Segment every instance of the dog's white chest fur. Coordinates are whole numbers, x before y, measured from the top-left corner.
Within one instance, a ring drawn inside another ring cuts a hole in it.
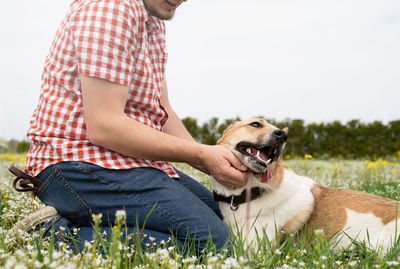
[[[311,213],[314,201],[311,189],[315,182],[308,178],[298,176],[289,170],[285,170],[283,178],[279,188],[265,193],[262,197],[250,202],[250,210],[247,217],[247,205],[242,203],[236,211],[233,211],[228,203],[220,202],[220,208],[225,222],[232,227],[235,233],[240,232],[245,238],[247,245],[255,245],[257,241],[257,234],[260,238],[266,235],[269,240],[274,240],[278,231],[282,230],[282,227],[294,219],[306,221]],[[215,191],[228,195],[227,189],[214,180],[212,180]],[[246,221],[248,221],[249,231],[246,231]],[[234,191],[235,195],[244,189]],[[256,183],[256,179],[252,182]]]

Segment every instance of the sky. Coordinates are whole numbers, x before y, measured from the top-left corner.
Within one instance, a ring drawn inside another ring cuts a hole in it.
[[[174,18],[167,22],[167,46],[168,60],[166,73],[170,102],[180,117],[193,117],[203,122],[215,117],[222,119],[238,117],[243,118],[262,116],[278,120],[289,119],[302,119],[308,122],[330,122],[336,120],[343,122],[356,119],[363,122],[400,120],[400,0],[394,0],[228,0],[189,0],[179,7]],[[0,137],[7,139],[25,139],[28,123],[39,97],[43,63],[56,30],[68,10],[71,0],[3,0],[0,15]]]

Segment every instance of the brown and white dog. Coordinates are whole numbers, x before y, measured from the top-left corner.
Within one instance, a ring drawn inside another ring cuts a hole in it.
[[[274,240],[282,231],[289,235],[298,231],[317,229],[322,230],[327,238],[335,238],[334,248],[352,247],[352,239],[366,242],[367,246],[386,252],[394,242],[398,235],[397,228],[397,214],[398,202],[396,201],[353,190],[337,189],[324,187],[307,177],[297,175],[290,169],[282,165],[281,157],[287,137],[287,128],[281,130],[262,119],[255,118],[234,123],[226,129],[218,144],[228,148],[249,168],[249,179],[246,186],[232,190],[222,185],[213,178],[211,180],[214,190],[214,196],[220,207],[225,222],[232,227],[235,233],[242,232],[247,246],[254,248],[257,244],[257,236],[267,235],[269,240]],[[250,187],[249,196],[251,200],[248,205],[245,193]],[[252,228],[245,231],[246,224]]]

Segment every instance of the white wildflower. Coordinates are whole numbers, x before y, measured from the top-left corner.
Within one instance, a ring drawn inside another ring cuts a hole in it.
[[[100,224],[102,219],[102,215],[103,217],[102,213],[98,213],[100,214],[92,214],[92,219],[95,224]]]
[[[88,249],[92,247],[92,244],[89,242],[85,240],[84,245],[84,247]]]
[[[239,258],[239,262],[240,264],[244,264],[248,262],[248,259],[244,257],[240,256]]]
[[[161,257],[163,258],[165,257],[169,257],[169,253],[167,249],[158,249],[156,253]]]
[[[125,220],[126,218],[126,211],[124,210],[117,210],[115,214],[116,219],[119,220]]]
[[[182,260],[183,263],[194,263],[197,259],[197,257],[193,256],[191,257],[189,257]]]
[[[235,259],[231,257],[227,258],[224,262],[224,264],[226,267],[227,265],[229,269],[230,268],[233,267],[238,268],[240,267],[236,259]]]
[[[356,265],[357,263],[357,261],[351,261],[350,263],[349,261],[349,266],[351,266],[351,267]]]
[[[24,264],[16,264],[14,268],[15,269],[25,269],[28,267]]]
[[[218,257],[212,256],[214,257],[209,257],[208,260],[209,265],[210,264],[214,264],[218,261]]]
[[[324,234],[324,230],[322,229],[316,229],[314,232],[314,234],[318,236],[318,235],[323,236]]]

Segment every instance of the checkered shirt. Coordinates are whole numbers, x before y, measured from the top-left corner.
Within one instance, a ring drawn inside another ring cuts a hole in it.
[[[42,79],[40,99],[31,119],[27,137],[32,143],[26,159],[25,170],[32,175],[36,175],[50,165],[64,161],[82,161],[92,163],[109,169],[125,169],[141,167],[152,167],[162,170],[171,177],[179,177],[171,165],[166,162],[132,158],[93,144],[88,139],[83,110],[81,85],[79,74],[100,78],[129,87],[129,93],[124,112],[130,117],[148,126],[161,131],[169,116],[160,101],[167,55],[164,51],[165,45],[165,24],[148,13],[141,0],[75,0],[71,5],[70,10],[58,29],[45,63]]]

